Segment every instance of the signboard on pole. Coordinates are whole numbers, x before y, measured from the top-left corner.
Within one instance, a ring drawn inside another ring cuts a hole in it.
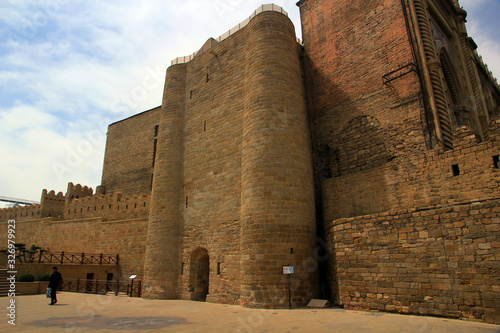
[[[283,266],[283,274],[286,275],[290,274],[294,274],[294,266]]]

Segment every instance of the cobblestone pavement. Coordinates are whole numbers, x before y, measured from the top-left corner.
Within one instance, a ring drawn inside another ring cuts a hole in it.
[[[250,309],[239,306],[176,300],[148,300],[123,296],[78,294],[64,292],[58,295],[58,304],[49,306],[45,295],[15,296],[15,326],[8,323],[9,318],[7,313],[11,298],[4,297],[0,298],[2,313],[0,325],[0,332],[179,332],[241,332],[245,333],[262,332],[410,332],[426,333],[431,332],[472,333],[477,332],[500,333],[500,326],[451,319],[372,312],[353,311],[334,308],[316,309],[272,310]]]

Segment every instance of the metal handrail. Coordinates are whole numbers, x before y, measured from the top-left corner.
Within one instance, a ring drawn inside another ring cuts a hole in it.
[[[108,293],[114,293],[116,297],[119,293],[123,293],[132,297],[141,297],[142,284],[140,280],[133,284],[133,286],[127,281],[109,280],[69,278],[64,280],[59,289],[61,291],[83,293],[100,294],[104,295]]]

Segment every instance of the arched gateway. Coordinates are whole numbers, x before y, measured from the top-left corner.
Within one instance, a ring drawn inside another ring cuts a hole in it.
[[[189,280],[189,285],[190,299],[197,301],[206,301],[207,296],[209,292],[209,277],[210,273],[209,256],[207,250],[203,248],[199,247],[195,249],[191,255],[190,261]]]

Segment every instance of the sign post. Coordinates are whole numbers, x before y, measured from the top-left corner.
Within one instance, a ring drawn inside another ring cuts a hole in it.
[[[131,279],[130,297],[132,297],[133,293],[133,285],[134,279],[138,276],[136,275],[132,275],[128,278]]]
[[[290,310],[291,308],[291,278],[293,273],[294,275],[294,266],[283,266],[283,274],[288,276],[289,287],[288,290],[289,308]]]

